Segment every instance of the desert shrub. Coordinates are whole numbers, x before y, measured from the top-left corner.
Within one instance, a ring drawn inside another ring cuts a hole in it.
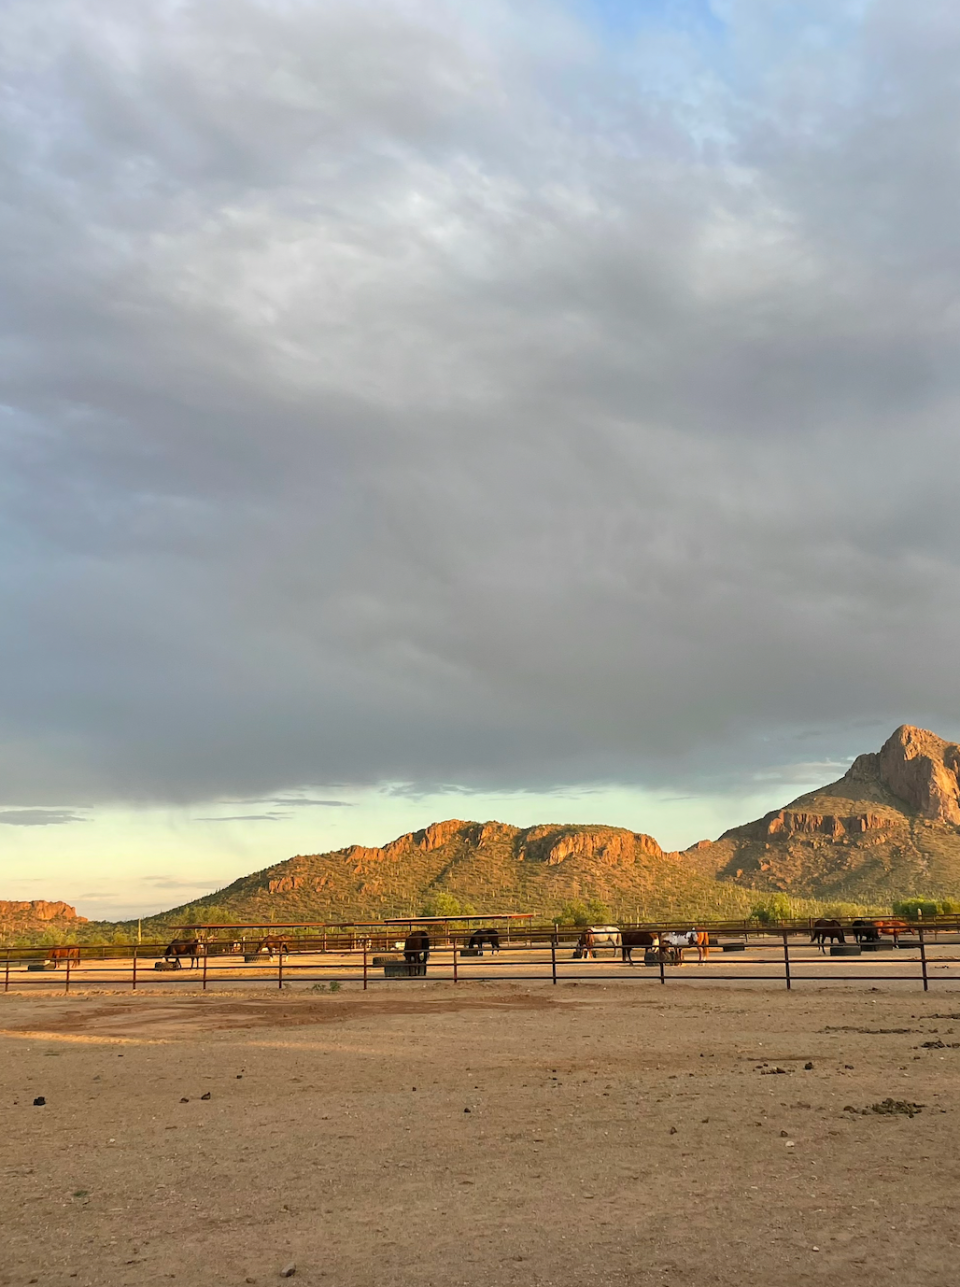
[[[461,900],[446,891],[439,891],[422,906],[421,915],[428,916],[450,916],[463,915],[468,916],[477,914],[474,906],[468,902]]]
[[[776,894],[753,905],[749,913],[749,918],[762,925],[770,925],[779,921],[793,919],[793,909],[791,901],[786,895]]]
[[[893,903],[893,911],[895,915],[911,920],[931,919],[936,917],[940,909],[936,901],[923,898],[912,898]]]
[[[567,903],[562,906],[556,919],[557,924],[571,924],[578,927],[590,924],[590,913],[586,904],[578,899]]]
[[[600,899],[595,898],[587,900],[586,907],[590,919],[589,923],[596,924],[606,924],[611,920],[612,914],[608,905]]]

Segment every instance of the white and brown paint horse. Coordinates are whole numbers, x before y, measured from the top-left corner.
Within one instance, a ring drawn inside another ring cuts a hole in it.
[[[583,959],[596,959],[597,950],[610,947],[615,955],[622,950],[622,938],[619,926],[589,926],[584,929],[579,938],[575,955]]]
[[[709,934],[705,931],[700,931],[692,927],[689,931],[671,932],[661,936],[661,942],[676,949],[678,955],[677,964],[683,965],[683,950],[696,947],[698,963],[703,963],[709,957]]]

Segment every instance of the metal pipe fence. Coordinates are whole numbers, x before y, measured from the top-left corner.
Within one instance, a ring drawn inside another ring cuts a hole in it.
[[[578,930],[523,933],[494,951],[469,947],[469,934],[450,933],[431,947],[427,963],[407,959],[392,937],[384,954],[383,934],[312,952],[303,945],[262,959],[231,950],[235,945],[210,943],[187,964],[180,958],[163,966],[166,945],[64,945],[0,950],[4,993],[33,986],[62,986],[65,993],[82,987],[142,989],[152,984],[194,986],[202,991],[254,985],[284,988],[311,985],[317,990],[347,983],[382,987],[411,979],[453,983],[498,981],[539,982],[639,981],[661,984],[689,979],[700,982],[776,983],[790,990],[805,982],[919,983],[926,992],[933,982],[960,982],[960,955],[949,955],[950,947],[960,948],[960,924],[939,927],[936,937],[924,926],[894,941],[862,945],[862,955],[821,955],[810,942],[797,942],[800,930],[746,930],[735,937],[714,936],[710,960],[695,966],[696,949],[688,948],[682,965],[674,963],[664,951],[633,948],[642,961],[623,961],[621,951],[605,947],[595,959],[585,959],[577,952]],[[863,956],[872,951],[884,959],[886,970],[871,969]]]

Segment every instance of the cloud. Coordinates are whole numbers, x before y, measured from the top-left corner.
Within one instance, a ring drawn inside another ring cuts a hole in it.
[[[84,822],[86,819],[67,809],[32,808],[28,809],[0,810],[0,825],[21,826],[38,826],[61,825],[77,822]]]
[[[354,803],[349,801],[288,797],[274,797],[270,802],[276,804],[294,807],[348,808],[355,807]]]
[[[604,40],[563,5],[332,0],[321,7],[242,0],[185,7],[156,0],[9,0],[0,14],[3,77],[0,343],[9,358],[0,427],[0,712],[0,784],[10,804],[259,799],[382,782],[532,790],[602,780],[690,789],[777,768],[805,730],[804,760],[836,759],[874,745],[902,719],[960,734],[960,690],[949,665],[960,624],[956,288],[960,257],[955,218],[960,13],[940,4],[776,7],[754,0],[725,3],[723,35],[651,19],[631,38]]]
[[[251,814],[224,816],[217,816],[199,817],[193,820],[201,822],[212,822],[261,821],[272,822],[279,821],[289,816],[289,814],[278,812],[273,812],[262,814]]]

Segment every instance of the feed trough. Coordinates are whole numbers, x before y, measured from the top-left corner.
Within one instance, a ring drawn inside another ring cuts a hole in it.
[[[169,970],[174,970],[180,968],[180,963],[176,960],[157,960],[154,964],[154,969],[162,971]]]
[[[410,963],[403,961],[388,962],[384,967],[384,976],[390,978],[413,977],[422,977],[426,975],[426,965],[419,963]]]
[[[853,956],[861,954],[861,946],[858,944],[837,944],[835,943],[830,945],[830,956]]]
[[[724,952],[734,952],[745,951],[746,947],[746,944],[741,942],[737,942],[733,943],[725,943],[721,945],[721,950]]]
[[[54,962],[33,962],[28,964],[27,969],[32,972],[43,972],[56,970],[57,966]]]
[[[862,952],[870,952],[891,951],[895,948],[892,942],[884,941],[869,941],[861,943]]]

